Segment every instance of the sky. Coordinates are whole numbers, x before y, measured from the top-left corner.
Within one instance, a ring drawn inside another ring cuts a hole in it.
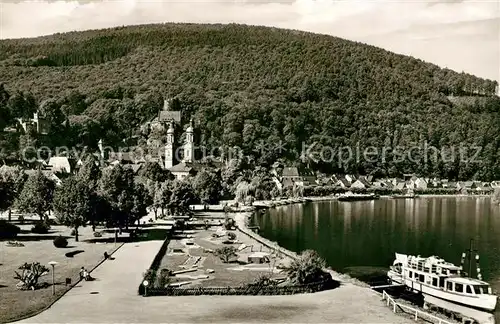
[[[48,1],[0,0],[0,39],[32,37],[67,31],[103,28],[126,25],[169,22],[212,23],[239,23],[296,29],[332,35],[381,47],[394,52],[413,56],[459,72],[463,71],[500,82],[500,0],[398,0],[283,0],[279,1],[265,0],[188,0],[184,1],[158,0],[112,0]]]

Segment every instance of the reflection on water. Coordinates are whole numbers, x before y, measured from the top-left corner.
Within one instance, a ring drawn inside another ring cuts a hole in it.
[[[469,241],[472,237],[481,257],[481,271],[485,280],[489,282],[496,291],[500,291],[500,207],[492,203],[490,198],[458,197],[442,198],[392,199],[383,199],[372,201],[346,202],[331,201],[279,207],[256,217],[255,221],[260,227],[262,235],[293,251],[313,249],[322,255],[333,269],[343,271],[349,267],[388,267],[393,261],[395,252],[425,256],[436,255],[456,264],[460,263],[461,253],[469,248]]]

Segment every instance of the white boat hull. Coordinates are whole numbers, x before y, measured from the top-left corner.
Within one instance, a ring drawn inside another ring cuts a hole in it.
[[[419,292],[448,301],[470,307],[473,307],[491,312],[495,310],[497,302],[497,297],[493,295],[473,295],[469,296],[446,291],[426,284],[424,283],[415,281],[408,278],[404,278],[397,272],[390,270],[388,274],[389,279],[394,283],[403,284],[411,290],[415,292]]]
[[[453,312],[458,313],[467,318],[473,319],[479,323],[484,324],[495,324],[495,319],[493,313],[486,312],[472,308],[460,305],[437,298],[430,295],[424,294],[424,301],[433,305]]]

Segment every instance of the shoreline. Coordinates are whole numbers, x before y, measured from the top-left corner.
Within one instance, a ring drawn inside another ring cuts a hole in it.
[[[327,201],[338,201],[338,196],[323,196],[319,197],[309,196],[298,198],[290,198],[279,200],[263,200],[255,201],[253,204],[254,207],[260,207],[271,208],[280,206],[287,205],[310,202]],[[492,197],[492,195],[488,195],[480,194],[476,195],[462,194],[421,194],[414,198],[404,198],[407,199],[414,199],[437,198],[464,198],[468,197],[473,198],[485,198]],[[392,199],[392,195],[380,195],[378,199]],[[239,212],[247,212],[245,211],[236,211]]]
[[[238,230],[251,238],[255,240],[259,243],[267,246],[268,248],[276,250],[290,258],[294,259],[298,258],[298,254],[285,248],[281,246],[276,242],[271,241],[263,237],[249,229],[248,226],[250,219],[253,215],[253,212],[238,212],[234,214],[234,219]],[[361,281],[346,274],[341,273],[334,270],[330,268],[323,269],[330,274],[334,280],[338,281],[342,284],[354,284],[354,285],[369,289],[370,286],[368,284]]]

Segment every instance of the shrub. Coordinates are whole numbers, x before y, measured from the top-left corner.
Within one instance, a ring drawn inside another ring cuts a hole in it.
[[[37,222],[31,229],[32,234],[33,233],[40,234],[46,234],[49,232],[50,226],[46,222],[40,221],[41,222]]]
[[[296,259],[292,261],[290,265],[285,267],[279,267],[285,272],[292,283],[297,284],[305,284],[314,283],[326,279],[331,276],[322,269],[326,267],[326,263],[314,250],[306,250]]]
[[[156,281],[155,279],[154,287],[157,288],[165,288],[170,282],[171,271],[167,269],[162,269],[161,271],[157,272]]]
[[[31,263],[26,263],[17,269],[22,270],[22,272],[15,271],[14,279],[17,279],[21,281],[22,285],[17,287],[21,289],[35,289],[39,288],[38,281],[41,276],[49,272],[49,270],[46,266],[42,265],[38,262]]]
[[[70,233],[71,236],[76,236],[76,230],[74,229],[72,229]]]
[[[229,240],[235,240],[236,238],[236,234],[231,232],[228,232],[227,235]]]
[[[58,248],[66,248],[68,246],[68,242],[66,238],[60,235],[54,239],[53,242],[54,246]]]
[[[94,232],[93,235],[95,237],[102,237],[102,233],[100,232]]]
[[[235,247],[231,246],[226,246],[221,248],[220,248],[215,251],[215,255],[220,257],[219,258],[225,263],[228,263],[232,257],[237,257],[237,253],[236,255],[237,250]]]
[[[224,225],[226,230],[231,230],[235,226],[235,222],[234,219],[230,218],[229,218],[225,221]]]
[[[20,233],[20,229],[19,227],[8,222],[4,220],[0,220],[0,238],[3,239],[9,239],[14,238]]]

